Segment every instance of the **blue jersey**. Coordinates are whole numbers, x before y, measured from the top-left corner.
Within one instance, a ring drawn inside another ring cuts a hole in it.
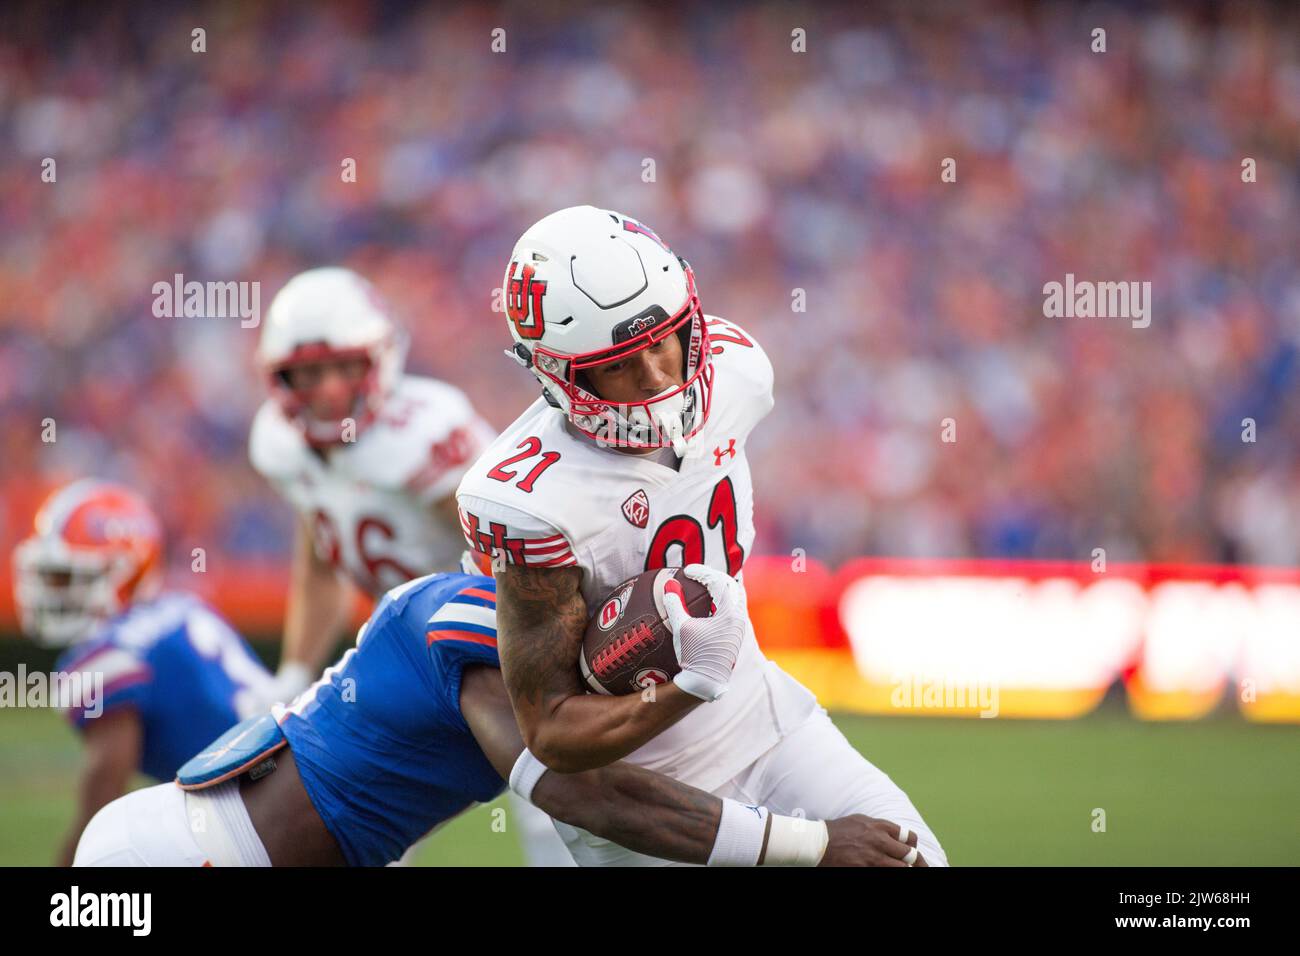
[[[492,578],[459,574],[437,574],[417,579],[387,593],[349,651],[290,706],[274,708],[310,800],[339,845],[349,866],[383,865],[394,860],[433,827],[477,803],[493,800],[506,786],[483,753],[460,711],[461,674],[468,663],[499,667],[495,625],[496,585]]]
[[[107,623],[92,638],[64,652],[55,667],[60,673],[82,673],[82,686],[96,689],[82,694],[82,706],[68,707],[66,713],[78,729],[84,731],[89,720],[125,708],[136,709],[144,729],[140,771],[161,781],[171,781],[180,766],[217,736],[264,705],[267,685],[273,679],[243,639],[207,605],[191,595],[171,593],[135,605]]]

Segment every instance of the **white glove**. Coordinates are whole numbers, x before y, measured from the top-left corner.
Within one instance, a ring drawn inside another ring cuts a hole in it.
[[[664,603],[677,657],[682,669],[674,679],[674,683],[688,693],[708,701],[716,700],[725,692],[746,633],[747,617],[746,595],[740,582],[723,572],[698,564],[685,566],[682,574],[706,586],[716,609],[710,617],[692,617],[685,608],[680,585],[673,579],[665,584]]]
[[[294,662],[287,662],[282,664],[262,695],[268,706],[277,703],[287,704],[292,701],[312,683],[311,674],[304,665]]]

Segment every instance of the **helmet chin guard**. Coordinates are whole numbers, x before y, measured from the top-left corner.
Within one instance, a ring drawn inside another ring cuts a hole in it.
[[[706,422],[711,397],[713,370],[707,332],[697,298],[693,295],[682,313],[657,325],[617,348],[567,357],[555,356],[539,346],[535,352],[544,387],[563,388],[569,403],[569,420],[580,432],[609,447],[651,449],[671,446],[681,456],[690,440]],[[632,403],[610,403],[582,385],[583,370],[628,357],[649,348],[671,334],[685,334],[683,384],[663,390],[652,398]],[[563,366],[564,379],[548,370],[551,365]]]

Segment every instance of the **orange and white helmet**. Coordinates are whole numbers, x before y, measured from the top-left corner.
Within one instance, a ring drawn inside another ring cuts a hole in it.
[[[633,448],[674,447],[678,454],[707,421],[713,378],[709,338],[691,267],[646,226],[620,213],[581,205],[554,212],[528,229],[514,247],[504,280],[503,293],[514,346],[511,355],[538,378],[548,403],[562,410],[579,431],[609,446]],[[624,358],[648,348],[672,334],[680,337],[684,359],[683,384],[643,401],[616,405],[600,398],[587,387],[583,370]]]
[[[97,625],[128,608],[133,601],[153,596],[160,586],[162,541],[160,523],[143,498],[124,486],[84,478],[54,492],[36,513],[34,534],[16,546],[13,558],[15,597],[23,631],[38,643],[53,647],[66,646],[90,636]]]
[[[460,560],[460,569],[463,574],[472,575],[480,575],[490,577],[496,576],[492,566],[492,559],[487,555],[478,551],[464,550]]]
[[[308,270],[293,277],[273,298],[263,325],[256,356],[260,367],[268,377],[271,393],[313,446],[327,446],[344,440],[346,418],[352,418],[357,434],[373,420],[402,374],[407,344],[405,333],[392,321],[388,308],[371,284],[357,273],[339,266]],[[314,419],[304,397],[291,388],[287,373],[294,365],[365,357],[369,366],[356,392],[352,412],[337,422]]]

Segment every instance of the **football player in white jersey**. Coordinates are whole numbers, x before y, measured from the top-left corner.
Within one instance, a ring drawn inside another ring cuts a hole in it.
[[[583,206],[552,213],[527,230],[513,249],[503,288],[516,360],[539,379],[543,393],[468,470],[457,491],[463,529],[472,548],[493,556],[498,579],[498,623],[502,672],[527,746],[511,784],[527,783],[542,765],[564,773],[581,771],[623,758],[724,797],[724,824],[735,832],[731,851],[747,857],[768,841],[793,860],[824,851],[824,821],[855,812],[900,825],[900,859],[946,866],[945,853],[904,792],[848,744],[810,692],[764,657],[756,642],[738,578],[754,540],[752,483],[744,448],[750,432],[773,406],[773,367],[753,336],[732,323],[703,314],[690,267],[647,227],[619,213]],[[709,618],[688,619],[679,603],[668,603],[683,671],[650,694],[615,696],[588,695],[580,684],[578,658],[588,611],[620,582],[646,569],[681,566],[709,587],[718,610]],[[578,863],[658,863],[571,827],[556,824]],[[744,805],[770,806],[776,815],[760,821]]]
[[[459,389],[438,380],[403,374],[407,338],[372,285],[353,271],[330,266],[297,274],[274,297],[263,325],[256,358],[272,392],[254,418],[250,439],[251,463],[296,510],[298,518],[276,699],[291,700],[312,681],[325,664],[346,623],[353,594],[349,582],[377,599],[391,588],[433,571],[458,569],[463,549],[453,493],[465,470],[496,434]],[[517,802],[515,809],[532,862],[572,865],[545,815]]]

